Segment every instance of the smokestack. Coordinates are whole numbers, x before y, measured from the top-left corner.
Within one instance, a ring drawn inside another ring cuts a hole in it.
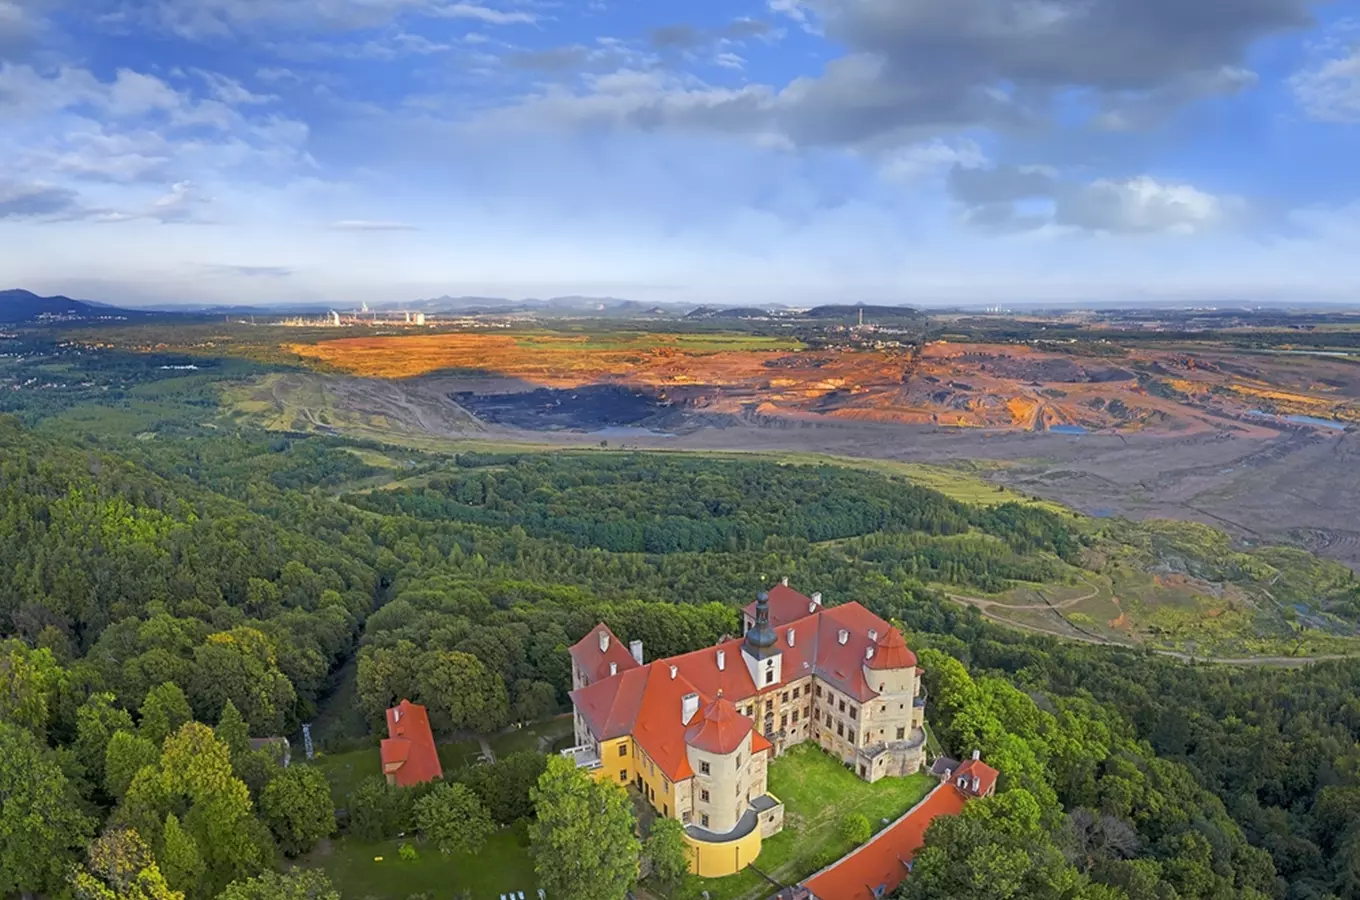
[[[725,649],[718,649],[716,655],[717,668],[720,672],[725,670]]]
[[[643,665],[643,642],[640,640],[634,640],[630,642],[630,652],[633,658],[639,665]]]
[[[868,629],[868,637],[870,641],[876,641],[878,638],[878,633],[876,629]]]
[[[815,592],[811,595],[811,599],[813,603],[819,606],[822,604],[822,596],[821,592]]]
[[[838,644],[845,645],[848,641],[849,633],[847,629],[840,629],[838,633]]]
[[[672,664],[669,668],[669,674],[672,681],[677,677],[678,671],[678,667]]]
[[[866,648],[866,652],[865,657],[866,661],[872,659],[874,652],[874,646],[870,646]]]
[[[781,585],[787,587],[789,583],[789,579],[788,576],[783,576],[781,579]]]
[[[795,647],[795,639],[796,633],[794,628],[790,627],[787,631],[787,643],[790,648]]]
[[[696,693],[688,693],[682,699],[682,724],[688,725],[697,713],[699,706],[699,695]]]
[[[618,670],[618,666],[616,662],[610,662],[610,676],[616,675]]]
[[[599,647],[601,654],[608,651],[610,640],[608,631],[603,628],[602,627],[598,634],[598,639]]]
[[[972,760],[976,761],[980,760],[980,750],[976,749],[972,752]]]

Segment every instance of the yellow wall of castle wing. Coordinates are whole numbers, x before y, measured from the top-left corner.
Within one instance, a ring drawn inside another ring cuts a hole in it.
[[[686,835],[685,839],[690,851],[690,870],[693,874],[707,878],[722,877],[736,873],[758,858],[761,848],[762,838],[760,829],[756,828],[749,835],[734,841],[719,843],[709,843],[698,841]]]

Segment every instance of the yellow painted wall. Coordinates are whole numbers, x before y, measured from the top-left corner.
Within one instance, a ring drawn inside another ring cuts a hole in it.
[[[734,874],[756,859],[760,852],[762,841],[760,829],[756,827],[749,835],[735,841],[720,843],[707,843],[698,841],[686,835],[685,839],[691,853],[690,868],[691,872],[701,877],[721,877]]]
[[[633,754],[633,743],[628,736],[600,742],[600,757],[602,765],[592,773],[597,780],[608,780],[624,786],[634,778],[635,770],[635,760]],[[620,779],[619,774],[622,769],[627,773],[627,779]],[[620,747],[624,747],[624,755],[620,755]]]
[[[630,779],[640,774],[644,783],[650,787],[652,792],[650,802],[659,814],[663,813],[671,818],[679,818],[675,796],[675,788],[663,771],[637,743],[633,741],[632,748],[633,753]]]

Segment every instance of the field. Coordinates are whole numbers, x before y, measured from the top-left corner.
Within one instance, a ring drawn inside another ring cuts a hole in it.
[[[795,883],[854,847],[839,836],[838,825],[846,814],[857,813],[866,815],[876,833],[915,804],[937,783],[927,775],[884,779],[873,785],[862,781],[841,763],[814,746],[805,744],[789,751],[769,766],[769,791],[785,803],[785,827],[780,833],[765,841],[755,864],[760,870],[785,883]],[[770,883],[757,874],[748,870],[720,879],[692,879],[692,895],[697,898],[700,890],[709,892],[710,900],[758,900],[770,894]]]
[[[460,891],[467,891],[469,900],[494,900],[510,890],[523,891],[527,897],[536,897],[537,884],[530,855],[513,829],[504,829],[492,837],[477,855],[444,856],[418,841],[411,841],[420,856],[415,860],[401,860],[398,852],[401,840],[366,844],[347,837],[331,841],[300,862],[305,866],[323,869],[348,900],[390,900],[422,895],[443,900],[458,900]]]

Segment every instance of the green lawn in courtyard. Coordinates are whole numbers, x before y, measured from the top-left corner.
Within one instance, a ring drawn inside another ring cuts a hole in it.
[[[324,870],[346,900],[404,900],[412,895],[424,893],[437,900],[495,900],[512,890],[523,891],[526,897],[537,900],[537,881],[527,848],[520,845],[511,829],[503,829],[491,838],[477,855],[442,856],[435,850],[417,841],[412,841],[420,856],[414,861],[401,860],[398,851],[400,839],[369,844],[342,837],[320,848],[305,860],[305,865]]]
[[[523,728],[511,730],[490,738],[492,749],[498,759],[516,752],[531,751],[550,753],[565,739],[573,737],[573,721],[570,713],[528,725]],[[569,740],[561,746],[571,746]]]
[[[802,744],[769,765],[768,790],[785,803],[784,829],[764,843],[754,866],[786,884],[795,883],[853,848],[839,834],[840,819],[851,812],[866,815],[876,833],[920,801],[938,782],[927,774],[898,778],[885,778],[874,784],[865,783],[840,762],[811,744]],[[721,879],[691,879],[687,896],[700,897],[700,891],[708,890],[711,900],[757,900],[772,893],[772,885],[750,869]]]

